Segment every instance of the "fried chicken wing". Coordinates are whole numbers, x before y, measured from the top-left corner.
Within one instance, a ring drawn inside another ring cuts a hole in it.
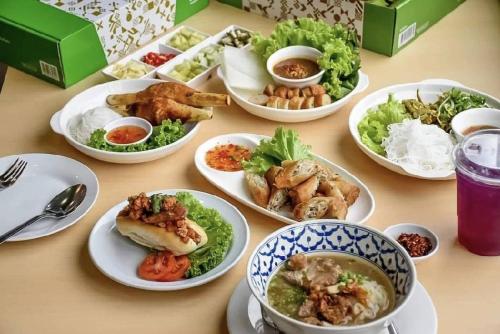
[[[130,105],[136,103],[146,103],[156,98],[165,98],[173,100],[176,102],[196,107],[221,106],[228,106],[230,103],[230,98],[227,94],[207,93],[203,93],[195,90],[183,84],[171,82],[164,82],[149,86],[149,87],[137,93],[119,94],[109,95],[106,100],[108,104],[112,106],[123,105]]]

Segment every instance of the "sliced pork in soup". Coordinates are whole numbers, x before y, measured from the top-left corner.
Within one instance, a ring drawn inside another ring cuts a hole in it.
[[[394,308],[395,300],[395,293],[393,285],[384,272],[374,265],[363,259],[350,255],[311,255],[297,254],[290,257],[271,279],[267,292],[269,303],[278,311],[285,315],[310,324],[321,326],[339,325],[344,326],[362,324],[384,316]]]

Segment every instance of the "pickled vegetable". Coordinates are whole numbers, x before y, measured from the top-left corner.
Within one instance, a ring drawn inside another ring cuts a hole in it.
[[[149,72],[149,68],[144,64],[131,60],[124,64],[116,64],[113,68],[111,72],[112,75],[119,79],[136,79],[141,77],[145,75]]]
[[[185,51],[192,47],[196,45],[205,39],[206,39],[206,36],[192,30],[185,28],[183,28],[173,36],[167,44],[181,51]]]
[[[187,82],[194,78],[206,70],[206,68],[197,62],[190,60],[185,60],[180,64],[176,65],[172,71],[168,73],[169,76],[180,81]]]
[[[220,57],[224,47],[220,45],[211,45],[213,46],[208,46],[200,50],[193,60],[198,63],[206,67],[211,67],[220,63]]]
[[[226,33],[226,34],[219,42],[220,45],[227,46],[237,47],[239,48],[243,47],[248,44],[249,41],[251,36],[250,32],[240,29],[237,28]]]

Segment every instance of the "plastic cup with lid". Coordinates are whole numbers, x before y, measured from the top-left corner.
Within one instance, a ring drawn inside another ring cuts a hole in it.
[[[458,241],[474,254],[489,256],[500,256],[500,129],[479,131],[466,136],[462,142],[454,148],[453,157],[456,168],[457,182],[457,205],[458,227]]]

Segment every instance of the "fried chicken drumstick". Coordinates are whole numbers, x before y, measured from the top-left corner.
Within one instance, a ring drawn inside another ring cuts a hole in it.
[[[207,109],[197,108],[187,105],[179,103],[169,98],[158,97],[144,103],[136,103],[131,106],[128,111],[129,115],[139,117],[147,120],[153,125],[157,125],[161,124],[163,120],[170,119],[174,120],[179,119],[182,123],[189,122],[193,122],[211,119],[213,114],[212,110]]]
[[[182,84],[171,82],[165,82],[152,85],[142,91],[135,93],[109,95],[106,100],[108,104],[112,106],[123,105],[130,105],[136,103],[146,103],[155,98],[167,98],[179,103],[195,107],[229,106],[230,102],[230,98],[227,94],[207,93],[202,93]]]

